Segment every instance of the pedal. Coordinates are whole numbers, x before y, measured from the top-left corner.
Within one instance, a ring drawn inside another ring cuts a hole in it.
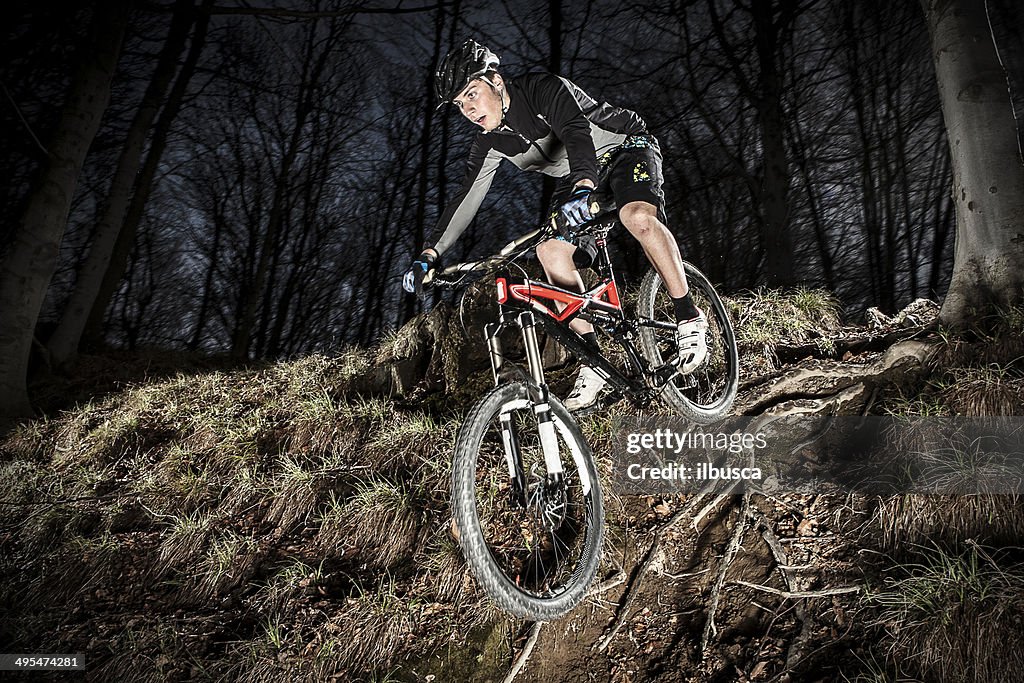
[[[690,375],[683,374],[675,364],[671,363],[666,364],[654,370],[653,374],[655,387],[660,388],[675,380],[681,380],[682,384],[680,388],[690,388],[696,386],[696,380]]]
[[[573,415],[583,417],[597,413],[611,406],[623,399],[622,394],[616,391],[610,391],[598,396],[598,397],[591,405],[573,412]]]

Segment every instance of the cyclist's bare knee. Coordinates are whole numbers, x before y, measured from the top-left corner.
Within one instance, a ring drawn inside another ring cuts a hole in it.
[[[552,239],[542,242],[537,246],[536,251],[538,257],[545,269],[570,270],[574,269],[572,255],[575,251],[575,247],[567,242],[559,240]]]
[[[583,284],[572,257],[576,247],[567,242],[559,240],[549,240],[537,245],[537,254],[547,276],[549,282],[563,287],[576,288],[582,291]]]
[[[646,236],[663,227],[657,216],[657,207],[647,202],[640,201],[626,203],[619,211],[619,219],[631,234],[638,239],[643,240]]]

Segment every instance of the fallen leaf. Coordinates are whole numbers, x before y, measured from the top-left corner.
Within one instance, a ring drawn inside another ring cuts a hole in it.
[[[808,518],[803,519],[797,527],[797,533],[801,536],[811,536],[816,534],[818,524],[816,520]]]

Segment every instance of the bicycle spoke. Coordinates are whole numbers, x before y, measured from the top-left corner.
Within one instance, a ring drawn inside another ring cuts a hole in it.
[[[706,358],[696,370],[686,375],[675,375],[662,394],[667,403],[689,417],[703,423],[707,423],[724,416],[732,404],[738,385],[738,359],[730,323],[723,305],[705,278],[691,266],[687,265],[690,292],[696,306],[704,312],[708,323],[706,339],[708,349]],[[640,297],[640,316],[663,322],[674,321],[673,303],[660,279],[653,271],[645,278]],[[678,357],[674,330],[648,326],[641,329],[641,341],[644,354],[655,368],[675,362]]]
[[[485,542],[498,568],[523,591],[539,597],[557,593],[572,579],[576,568],[586,551],[586,533],[581,533],[579,520],[587,520],[587,497],[582,494],[582,485],[570,449],[563,439],[558,442],[563,453],[564,479],[559,486],[553,486],[548,480],[532,407],[528,403],[521,409],[508,411],[519,439],[519,451],[524,472],[529,472],[527,484],[527,506],[519,505],[507,491],[501,491],[496,482],[508,473],[498,418],[486,431],[478,453],[476,495],[477,511]]]

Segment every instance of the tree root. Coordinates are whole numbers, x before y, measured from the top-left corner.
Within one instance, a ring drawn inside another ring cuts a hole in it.
[[[833,339],[818,339],[798,344],[780,344],[774,347],[775,358],[783,365],[796,363],[809,358],[824,358],[837,360],[842,358],[847,354],[855,354],[884,351],[891,346],[902,341],[918,337],[924,332],[919,326],[885,331],[866,330],[856,329],[847,331],[843,336]]]
[[[591,587],[586,593],[587,597],[600,594],[612,589],[625,582],[625,573],[620,570],[616,574],[602,582]]]
[[[933,344],[907,339],[892,346],[878,357],[866,364],[850,362],[812,361],[799,365],[766,383],[749,390],[737,403],[734,410],[737,414],[751,415],[784,410],[784,404],[820,401],[840,406],[851,412],[859,412],[870,396],[874,387],[881,384],[899,384],[925,370],[934,350]],[[802,412],[816,412],[812,409]]]
[[[725,577],[741,546],[742,537],[746,529],[750,510],[750,492],[743,493],[739,518],[736,528],[724,554],[712,592],[711,603],[709,607],[700,645],[700,652],[705,652],[710,641],[717,633],[715,621],[722,591],[725,584]]]
[[[738,485],[739,481],[733,481],[725,490],[720,493],[717,497],[698,512],[693,518],[692,525],[696,531],[703,518],[719,505],[725,498],[732,494],[734,490]]]
[[[740,580],[732,580],[732,584],[748,587],[756,590],[773,594],[788,599],[797,599],[824,597],[858,592],[863,589],[859,586],[850,586],[835,588],[810,591],[789,591],[778,589],[773,587]]]
[[[511,683],[526,665],[539,639],[539,635],[544,622],[533,622],[529,636],[522,650],[516,658],[510,670],[501,683]],[[613,576],[591,587],[587,593],[588,597],[606,592],[622,584],[625,580],[625,573],[620,570]]]
[[[534,622],[529,637],[522,650],[519,654],[514,662],[512,667],[509,672],[504,678],[502,683],[511,683],[522,670],[525,666],[535,647],[538,641],[541,628],[545,622]]]
[[[747,427],[752,433],[785,416],[797,414],[867,414],[885,385],[898,385],[915,380],[927,371],[935,350],[935,344],[911,339],[902,339],[868,362],[810,361],[784,372],[776,378],[746,391],[736,405],[735,414],[761,416]],[[752,503],[752,491],[742,493],[738,519],[715,575],[700,643],[700,652],[705,653],[719,633],[716,621],[726,585],[735,585],[797,602],[792,606],[802,630],[792,641],[786,654],[785,668],[777,680],[809,657],[807,651],[813,635],[813,624],[805,609],[804,600],[853,593],[863,590],[859,585],[813,590],[798,573],[814,566],[793,567],[789,562],[783,539],[779,539],[764,516]],[[671,579],[689,578],[708,572],[710,568],[684,574],[673,574],[663,571],[665,534],[684,519],[689,519],[698,534],[701,522],[727,498],[737,495],[735,481],[727,489],[718,489],[715,481],[709,483],[657,529],[646,551],[628,581],[619,608],[604,634],[593,646],[593,650],[604,651],[626,623],[647,574],[652,571]],[[744,535],[752,526],[758,529],[761,537],[771,550],[785,587],[776,588],[740,580],[727,581],[728,574],[741,549]]]
[[[689,501],[686,506],[671,516],[656,532],[653,539],[627,587],[619,609],[612,623],[594,647],[599,651],[604,651],[621,629],[636,597],[644,577],[654,564],[656,559],[660,562],[663,558],[661,547],[663,537],[666,532],[671,529],[683,519],[689,516],[698,505],[713,492],[716,482],[710,482]]]

